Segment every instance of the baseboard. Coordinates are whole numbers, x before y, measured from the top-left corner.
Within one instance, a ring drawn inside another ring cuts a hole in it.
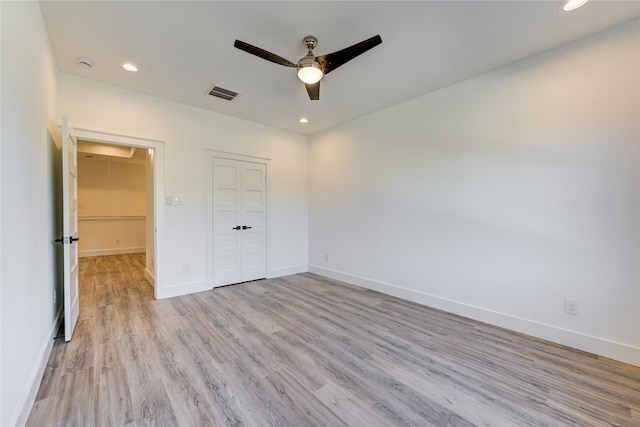
[[[145,252],[147,247],[132,247],[130,248],[123,248],[105,249],[93,250],[79,251],[78,254],[79,257],[102,256],[124,254]]]
[[[29,388],[25,392],[24,396],[19,407],[22,408],[15,416],[13,422],[9,425],[16,426],[21,426],[25,425],[33,407],[48,360],[53,347],[55,334],[57,333],[61,319],[61,310],[59,310],[46,340],[43,344],[34,368],[29,378],[28,384],[30,384]]]
[[[214,287],[209,281],[197,281],[199,282],[182,283],[165,287],[157,290],[158,299],[162,299],[210,290]],[[278,277],[306,272],[308,271],[307,265],[302,265],[300,266],[296,266],[271,270],[269,273],[269,278]],[[153,280],[153,276],[145,269],[145,276],[146,278],[148,273]]]
[[[499,312],[420,292],[381,282],[317,266],[309,265],[309,272],[345,282],[438,309],[465,317],[570,347],[640,367],[640,348],[577,332]]]
[[[182,283],[165,287],[162,289],[157,289],[157,298],[161,299],[185,295],[204,291],[211,290],[213,287],[209,282],[205,281],[197,281],[199,282]]]
[[[146,268],[145,267],[144,272],[145,277],[149,283],[153,286],[155,286],[155,279],[153,273],[151,272]]]
[[[293,266],[282,268],[275,269],[271,269],[269,273],[268,278],[273,278],[286,276],[296,274],[308,272],[308,265],[301,265],[297,266]]]

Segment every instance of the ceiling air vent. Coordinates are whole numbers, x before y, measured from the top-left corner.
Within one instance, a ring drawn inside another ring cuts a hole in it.
[[[209,91],[208,94],[211,96],[223,99],[229,101],[233,101],[239,94],[240,93],[234,91],[222,88],[218,86],[214,85]]]

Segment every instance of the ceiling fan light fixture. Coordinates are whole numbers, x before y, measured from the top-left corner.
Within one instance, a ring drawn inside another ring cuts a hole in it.
[[[300,60],[297,66],[297,74],[300,80],[306,84],[314,84],[318,82],[323,78],[324,74],[322,70],[320,65],[313,56],[307,56]]]
[[[323,77],[323,73],[320,69],[319,66],[315,67],[311,65],[302,67],[298,69],[298,76],[301,81],[307,84],[314,84],[320,81]]]
[[[577,9],[585,4],[589,0],[568,0],[564,2],[563,7],[562,7],[564,11],[571,11]]]
[[[313,53],[313,49],[317,46],[317,39],[313,36],[306,36],[303,40],[303,44],[308,50],[307,55],[299,60],[297,64],[266,50],[249,44],[236,39],[234,43],[234,47],[273,63],[292,68],[296,68],[299,79],[304,83],[310,100],[315,101],[319,100],[320,82],[324,75],[329,73],[344,64],[383,42],[381,37],[377,35],[336,52],[316,57]]]

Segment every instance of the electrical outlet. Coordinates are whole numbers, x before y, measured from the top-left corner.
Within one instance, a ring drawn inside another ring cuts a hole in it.
[[[183,274],[188,274],[189,272],[189,266],[187,265],[183,265],[182,268]]]
[[[116,245],[119,245],[121,243],[121,239],[116,239],[115,241]]]
[[[566,298],[565,299],[565,312],[569,314],[576,315],[580,314],[579,313],[580,306],[579,305],[579,301]]]
[[[327,262],[329,261],[329,257],[328,254],[324,254],[324,261]]]
[[[53,303],[56,304],[57,302],[57,292],[54,288],[53,295]]]

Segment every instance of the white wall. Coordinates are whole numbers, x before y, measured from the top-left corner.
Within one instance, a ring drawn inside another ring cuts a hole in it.
[[[164,206],[164,249],[163,286],[158,295],[163,297],[188,293],[210,288],[212,278],[207,278],[207,229],[207,210],[206,178],[211,149],[272,159],[269,173],[270,206],[270,276],[284,275],[307,270],[308,223],[308,145],[305,137],[188,106],[147,96],[63,74],[58,74],[58,112],[67,115],[74,127],[123,135],[165,141],[164,163],[156,166],[164,168],[164,194],[179,195],[184,199],[184,206]]]
[[[55,247],[52,241],[55,237],[54,203],[55,185],[55,161],[56,147],[52,137],[57,132],[55,120],[56,69],[39,7],[37,2],[4,2],[0,3],[1,15],[1,146],[2,154],[0,166],[2,187],[1,198],[0,248],[2,270],[0,274],[1,337],[0,425],[9,426],[24,423],[33,402],[52,342],[58,306],[54,300],[55,282]]]
[[[640,365],[639,201],[640,25],[637,21],[531,58],[345,124],[313,136],[310,143],[310,270],[627,362]],[[564,313],[564,297],[580,301],[579,316]]]
[[[146,178],[145,165],[123,162],[116,160],[107,161],[102,158],[87,158],[81,155],[78,158],[78,194],[79,206],[78,210],[79,250],[79,257],[109,255],[127,253],[144,252],[146,244],[146,227],[145,223],[146,207]]]
[[[114,161],[108,162],[104,160],[95,158],[87,158],[78,156],[78,198],[79,202],[78,211],[78,216],[145,216],[146,209],[145,165]]]
[[[80,239],[79,244],[78,253],[78,257],[100,256],[121,254],[138,253],[146,252],[146,220],[144,216],[100,216],[96,217],[80,217],[78,221],[78,235]]]

